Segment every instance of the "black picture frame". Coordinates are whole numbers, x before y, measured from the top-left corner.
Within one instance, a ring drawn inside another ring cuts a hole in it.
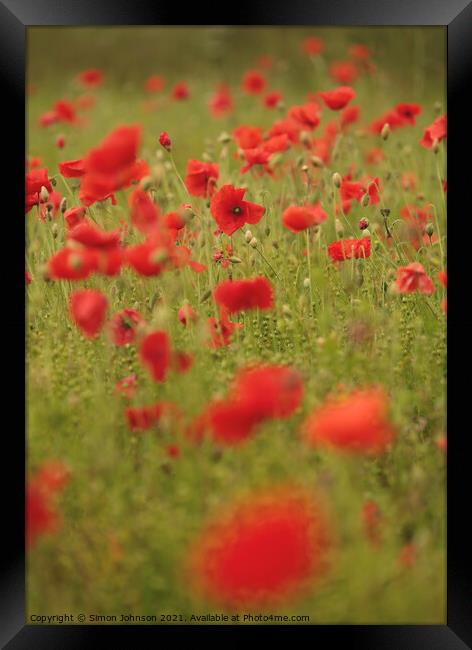
[[[315,0],[308,3],[302,0],[238,3],[235,15],[224,15],[223,4],[213,3],[209,11],[199,3],[185,8],[155,0],[0,0],[0,71],[2,94],[3,158],[8,158],[8,172],[2,178],[3,205],[9,220],[22,214],[25,137],[24,111],[25,103],[25,35],[27,27],[41,25],[178,25],[184,16],[187,25],[378,25],[439,25],[447,27],[448,113],[448,210],[462,222],[452,235],[466,239],[471,217],[463,212],[468,203],[470,132],[469,104],[466,100],[472,77],[472,0]],[[6,481],[3,493],[5,527],[3,537],[5,548],[2,558],[0,642],[7,649],[100,647],[114,635],[116,647],[145,646],[147,638],[175,639],[175,626],[38,626],[25,624],[24,481],[25,440],[19,416],[24,405],[24,367],[21,362],[24,354],[24,260],[18,252],[24,244],[24,229],[10,227],[5,220],[12,263],[7,266],[9,279],[5,286],[8,316],[1,325],[7,329],[2,339],[13,359],[8,365],[7,414],[14,410],[13,427],[4,428],[3,474]],[[464,436],[470,436],[470,430],[462,425],[451,431],[447,462],[448,546],[447,571],[447,625],[305,626],[312,643],[324,648],[334,644],[358,648],[452,650],[472,647],[472,594],[469,569],[470,543],[466,531],[470,512]],[[448,275],[452,278],[448,304],[448,357],[457,341],[465,341],[460,350],[462,363],[467,365],[469,317],[458,311],[465,298],[459,297],[460,278],[467,278],[467,271],[459,271],[459,264],[470,256],[462,241],[457,244],[458,259],[448,259]],[[247,627],[193,626],[190,630],[194,643],[208,627],[215,633],[215,640],[226,641],[246,633]],[[467,382],[459,381],[460,386],[448,390],[448,416],[467,406]],[[293,626],[278,626],[277,635],[293,634]],[[259,626],[248,626],[252,630],[268,630]],[[464,161],[455,152],[465,154]]]

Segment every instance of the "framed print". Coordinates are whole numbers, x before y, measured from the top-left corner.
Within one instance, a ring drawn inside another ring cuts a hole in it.
[[[362,648],[467,648],[472,642],[468,549],[462,505],[467,491],[463,423],[447,437],[447,416],[467,404],[467,381],[447,392],[446,367],[455,342],[465,363],[468,317],[455,311],[454,293],[469,274],[455,269],[468,256],[458,250],[450,265],[447,211],[459,216],[462,251],[468,239],[466,166],[452,151],[467,152],[470,133],[466,95],[471,69],[471,4],[466,2],[347,2],[252,6],[239,22],[218,12],[181,15],[160,3],[22,2],[0,0],[0,23],[5,143],[4,240],[17,283],[6,282],[8,370],[7,414],[16,414],[5,451],[9,529],[2,582],[2,640],[4,648],[97,647],[112,635],[121,647],[189,628],[224,635],[275,626],[288,635],[298,626],[318,643],[353,643]],[[16,416],[25,405],[24,439]],[[25,230],[16,222],[25,202]],[[448,274],[452,271],[453,298],[449,301]]]

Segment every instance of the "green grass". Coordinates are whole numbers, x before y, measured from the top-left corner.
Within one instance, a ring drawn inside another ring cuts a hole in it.
[[[398,258],[388,256],[378,236],[384,226],[379,207],[389,207],[392,226],[404,205],[431,203],[439,219],[434,231],[445,249],[445,202],[438,175],[443,178],[444,145],[436,156],[418,145],[423,129],[435,119],[434,101],[445,102],[442,73],[413,87],[410,67],[403,78],[395,58],[402,40],[388,35],[396,47],[385,48],[377,76],[361,78],[355,85],[362,125],[401,101],[418,101],[424,107],[417,124],[394,132],[386,142],[374,136],[362,137],[356,124],[339,143],[337,157],[328,168],[308,172],[318,186],[308,192],[299,175],[274,179],[239,173],[240,162],[231,158],[236,146],[219,144],[218,135],[244,123],[268,128],[279,115],[233,89],[237,106],[234,114],[216,122],[205,107],[212,89],[213,69],[206,79],[202,62],[185,72],[149,67],[149,71],[187,79],[192,86],[192,100],[177,104],[165,101],[155,113],[143,112],[142,70],[134,71],[123,51],[110,66],[111,81],[96,91],[97,106],[85,114],[90,124],[81,128],[62,125],[40,130],[35,121],[60,96],[74,97],[72,65],[38,82],[38,90],[28,100],[28,155],[40,155],[53,176],[58,161],[80,157],[118,124],[143,123],[142,157],[163,174],[155,195],[163,213],[189,200],[156,141],[162,129],[171,134],[177,167],[183,176],[187,159],[207,157],[220,164],[220,184],[248,185],[247,199],[264,204],[267,211],[260,223],[250,227],[268,263],[244,242],[244,228],[232,237],[234,253],[243,262],[232,267],[233,279],[264,274],[273,282],[277,303],[271,312],[244,312],[238,319],[245,324],[227,347],[212,351],[203,344],[204,321],[215,312],[212,300],[199,301],[212,286],[209,272],[197,275],[185,268],[144,280],[125,268],[117,279],[97,276],[80,283],[43,281],[42,266],[66,241],[62,216],[49,223],[38,220],[34,209],[26,216],[28,247],[26,266],[34,279],[27,289],[27,420],[29,472],[51,457],[63,460],[71,469],[70,481],[57,500],[63,523],[57,534],[42,537],[28,555],[28,614],[185,615],[223,611],[217,606],[194,598],[181,571],[194,537],[210,514],[239,494],[257,486],[292,481],[324,493],[336,533],[330,569],[322,583],[303,598],[271,613],[309,615],[311,623],[445,623],[445,461],[435,442],[445,429],[445,318],[440,308],[444,293],[435,278],[444,265],[439,243],[416,251],[400,242]],[[140,406],[162,399],[175,401],[190,420],[213,396],[226,394],[236,369],[256,360],[291,364],[302,373],[306,391],[301,409],[289,419],[265,424],[247,444],[218,453],[208,440],[196,448],[180,440],[181,456],[171,460],[165,447],[175,440],[166,428],[134,436],[126,426],[123,400],[113,392],[117,380],[136,372],[139,388],[132,403]],[[397,436],[390,452],[373,460],[310,450],[299,442],[300,422],[340,384],[348,388],[381,383],[389,395]],[[154,384],[139,363],[134,346],[113,347],[104,333],[96,341],[85,340],[68,318],[68,295],[78,286],[102,289],[110,301],[109,315],[129,306],[137,309],[149,323],[168,332],[175,347],[192,353],[195,364],[186,375],[171,374],[164,384]],[[326,245],[335,239],[332,172],[347,173],[351,165],[382,180],[381,205],[363,208],[356,203],[344,222],[345,237],[358,236],[357,220],[366,215],[372,235],[372,257],[335,267],[326,254]],[[335,83],[287,44],[278,56],[278,41],[265,39],[266,50],[283,64],[268,73],[271,87],[284,90],[286,105],[303,102],[306,92],[335,87]],[[281,204],[300,204],[307,198],[320,200],[329,218],[311,242],[312,301],[304,281],[308,274],[305,234],[295,235],[281,227]],[[390,290],[398,267],[407,263],[406,253],[422,263],[436,285],[434,296],[398,295]],[[376,500],[383,514],[381,547],[371,548],[361,526],[361,508],[367,497]],[[118,206],[92,206],[95,219],[109,231],[128,218],[126,192],[118,193]],[[205,217],[192,257],[206,264],[215,225],[205,201],[192,202]],[[30,45],[30,74],[52,59],[37,35]],[[200,317],[196,327],[183,328],[177,319],[177,310],[187,298]],[[402,545],[411,541],[417,548],[417,563],[407,570],[397,562]],[[385,149],[385,162],[367,167],[362,156],[373,145]],[[400,174],[412,170],[418,175],[416,191],[401,189]],[[335,46],[341,52],[355,37],[340,29]],[[228,277],[228,271],[213,265],[213,284]],[[66,148],[60,152],[53,144],[57,133],[66,134]],[[74,204],[61,176],[54,187]],[[283,154],[296,167],[302,149]],[[443,35],[438,30],[433,41],[441,52]],[[326,109],[316,135],[332,117]],[[419,59],[416,64],[424,71],[432,61]],[[355,328],[366,330],[363,341],[356,337]],[[128,244],[141,238],[130,229]],[[75,71],[87,67],[78,56]],[[290,43],[297,44],[300,36],[290,33]],[[369,44],[370,31],[358,37]],[[244,66],[232,72],[237,82]],[[195,218],[189,228],[200,228]]]

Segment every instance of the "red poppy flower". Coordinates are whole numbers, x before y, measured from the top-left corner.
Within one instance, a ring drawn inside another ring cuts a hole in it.
[[[60,250],[51,257],[48,261],[47,267],[48,275],[51,279],[57,280],[62,279],[75,280],[86,279],[91,273],[97,269],[97,257],[96,252],[88,249],[66,248]]]
[[[146,276],[157,276],[165,270],[173,263],[174,245],[169,231],[159,231],[143,243],[125,248],[125,262],[135,270],[138,274]]]
[[[211,212],[220,230],[226,234],[231,235],[246,223],[256,224],[260,221],[265,211],[263,206],[243,200],[246,189],[241,188],[239,189],[230,184],[225,184],[212,196],[210,207]]]
[[[388,418],[388,399],[382,388],[365,388],[337,398],[330,398],[322,405],[311,413],[303,424],[302,431],[305,442],[316,447],[325,447],[357,454],[365,454],[370,455],[384,452],[392,441],[394,437],[394,430]]]
[[[363,61],[365,61],[369,59],[371,55],[370,49],[366,46],[361,44],[353,44],[349,49],[349,55],[354,58]]]
[[[214,348],[223,347],[230,344],[232,335],[235,330],[243,327],[243,324],[233,322],[229,320],[227,310],[221,307],[220,312],[220,317],[219,321],[214,317],[210,317],[207,322],[211,337],[211,341],[210,346]]]
[[[174,371],[178,373],[183,374],[187,372],[192,367],[193,363],[193,357],[191,354],[184,351],[173,351],[171,357],[171,366]]]
[[[70,101],[65,99],[61,99],[54,104],[53,109],[59,121],[63,121],[67,123],[73,123],[77,122],[77,118],[75,110],[73,105]]]
[[[26,174],[25,187],[25,194],[29,195],[34,194],[40,192],[42,187],[44,186],[48,192],[52,192],[53,188],[49,180],[48,176],[48,172],[47,168],[42,168],[38,169],[34,169],[30,171]]]
[[[283,98],[283,94],[279,91],[269,91],[263,98],[263,103],[265,107],[270,108],[275,108]]]
[[[102,71],[98,69],[89,69],[82,72],[78,75],[78,79],[81,84],[86,87],[91,88],[97,87],[102,84],[104,79],[104,75]]]
[[[369,258],[371,251],[371,242],[370,237],[365,237],[361,239],[347,239],[335,241],[328,245],[328,253],[333,261],[343,261],[347,259]]]
[[[274,303],[273,290],[272,286],[268,280],[262,276],[251,279],[245,279],[237,281],[226,280],[218,284],[214,291],[214,298],[216,303],[224,307],[230,313],[235,313],[243,310],[254,309],[268,310],[272,308]]]
[[[145,90],[149,93],[155,93],[159,92],[163,90],[165,86],[165,80],[162,76],[158,75],[152,75],[146,80],[145,85]]]
[[[172,142],[167,132],[164,131],[160,133],[159,140],[160,145],[165,149],[170,152],[172,146]]]
[[[422,110],[420,105],[416,104],[412,104],[400,103],[395,108],[396,112],[402,117],[403,122],[411,125],[415,125],[416,123],[415,117],[420,114]]]
[[[427,276],[423,266],[417,262],[413,262],[405,267],[401,267],[397,269],[396,287],[400,293],[409,293],[417,291],[424,294],[430,294],[434,293],[434,284],[431,278]]]
[[[51,110],[46,112],[39,116],[38,120],[38,124],[42,127],[47,127],[57,122],[59,118],[58,119],[58,115],[55,110]]]
[[[304,40],[302,44],[302,48],[303,52],[309,56],[315,56],[322,53],[325,47],[324,42],[320,39],[316,37],[309,37]]]
[[[262,129],[258,127],[250,126],[246,125],[242,125],[233,130],[233,135],[236,142],[241,149],[249,149],[257,147],[258,145],[262,143]]]
[[[345,127],[349,125],[358,121],[360,114],[360,106],[352,106],[344,109],[341,113],[341,127]]]
[[[268,132],[268,136],[272,138],[276,136],[286,135],[291,143],[295,144],[299,142],[300,133],[303,129],[300,123],[294,120],[293,118],[288,117],[281,120],[274,122]]]
[[[86,337],[92,339],[96,338],[103,326],[105,319],[108,303],[107,297],[98,290],[88,289],[77,290],[72,293],[70,297],[70,314],[72,319]]]
[[[351,87],[347,86],[341,86],[331,91],[321,92],[319,94],[322,98],[326,105],[332,110],[340,110],[346,107],[349,102],[355,97],[356,93]]]
[[[174,100],[179,101],[185,100],[190,97],[190,93],[188,85],[186,82],[182,81],[175,84],[172,90],[171,95]]]
[[[160,382],[164,381],[170,364],[171,354],[169,339],[166,333],[162,331],[157,331],[149,334],[142,339],[139,346],[139,356],[142,363],[148,370],[155,382]]]
[[[353,199],[360,203],[366,193],[369,197],[369,205],[379,204],[380,200],[378,192],[380,185],[379,178],[373,178],[365,182],[356,182],[348,180],[344,176],[340,188],[340,194],[342,202],[351,199]]]
[[[66,141],[64,136],[62,135],[60,135],[56,137],[56,141],[55,142],[57,147],[61,149],[64,148]]]
[[[268,151],[263,147],[259,147],[252,149],[244,149],[242,152],[246,162],[246,164],[241,167],[240,172],[242,174],[246,173],[255,166],[262,167],[262,173],[266,172],[271,173],[268,163],[272,153]]]
[[[212,439],[216,444],[224,446],[233,446],[238,445],[246,441],[251,435],[261,420],[250,404],[230,399],[226,400],[221,400],[210,403],[204,412],[200,417],[200,423],[204,431],[208,430],[211,434]]]
[[[188,302],[178,309],[178,319],[185,327],[191,322],[197,320],[197,316],[192,307]]]
[[[226,607],[234,609],[251,609],[264,608],[292,601],[320,579],[327,569],[331,537],[330,526],[324,508],[307,492],[295,486],[281,485],[260,490],[232,503],[221,513],[211,519],[191,545],[191,553],[188,563],[189,578],[194,590],[200,595]]]
[[[394,110],[389,111],[373,121],[369,126],[369,130],[374,133],[379,134],[381,133],[385,125],[387,123],[392,131],[398,128],[403,126],[405,122],[402,116],[394,109]]]
[[[249,70],[244,74],[241,86],[245,93],[252,95],[256,95],[262,92],[266,85],[266,79],[259,71],[255,70]]]
[[[210,99],[209,104],[209,108],[212,115],[217,118],[228,114],[233,110],[234,104],[232,96],[229,87],[225,84],[219,84],[216,88],[214,93]]]
[[[423,136],[419,143],[425,148],[430,149],[433,147],[435,141],[439,142],[444,139],[447,135],[447,120],[446,115],[443,115],[435,119],[433,123],[424,130]]]
[[[125,410],[125,415],[129,428],[133,431],[141,431],[150,429],[161,422],[164,417],[172,419],[179,415],[179,410],[172,402],[158,402],[151,405],[140,407],[130,407]]]
[[[288,116],[300,125],[304,130],[312,130],[317,127],[320,122],[319,107],[316,103],[311,102],[303,105],[295,106],[291,107],[288,112]]]
[[[339,62],[333,62],[329,67],[329,71],[330,75],[333,79],[341,84],[346,85],[350,84],[356,80],[359,75],[359,71],[357,67],[353,62],[349,61],[345,61]]]
[[[65,487],[69,477],[69,472],[66,466],[60,461],[52,460],[44,463],[39,467],[35,475],[26,484],[26,542],[28,547],[34,545],[40,536],[54,532],[59,528],[60,520],[55,507],[54,498],[57,493]]]
[[[199,161],[197,160],[189,160],[187,164],[187,174],[185,178],[185,183],[188,193],[193,196],[207,197],[213,193],[215,185],[219,175],[218,165]]]
[[[149,234],[157,230],[159,225],[158,221],[159,217],[159,212],[158,207],[151,198],[142,188],[138,186],[128,195],[128,203],[130,208],[131,218],[131,222],[136,229],[145,234]]]
[[[162,218],[162,225],[166,228],[172,231],[176,231],[180,230],[184,228],[187,222],[182,211],[173,211],[165,214]]]
[[[122,346],[128,343],[132,343],[135,339],[137,326],[144,321],[143,317],[135,310],[128,308],[115,314],[108,323],[108,332],[110,340],[117,346]]]
[[[289,206],[284,212],[282,216],[283,225],[288,229],[296,233],[300,232],[315,225],[318,225],[324,222],[327,218],[327,214],[321,207],[320,203],[312,206],[308,205],[302,206]]]
[[[125,377],[118,381],[115,385],[115,392],[121,395],[127,399],[132,399],[136,391],[137,382],[137,378],[135,374]]]
[[[59,162],[58,165],[59,170],[62,176],[66,178],[71,178],[82,177],[85,173],[84,161],[81,159],[76,159],[74,160]]]
[[[88,248],[103,250],[108,250],[118,247],[120,243],[121,233],[120,229],[109,232],[103,231],[90,220],[84,218],[76,225],[68,230],[67,235],[67,240],[73,240]]]
[[[266,364],[245,368],[236,375],[232,388],[232,394],[237,402],[249,408],[258,419],[273,418],[286,418],[293,414],[300,405],[302,400],[304,389],[300,374],[295,370],[287,366],[270,365]]]
[[[291,145],[288,135],[284,133],[284,134],[279,135],[271,137],[264,141],[263,148],[266,152],[270,153],[274,153],[286,151]]]
[[[47,495],[53,495],[64,488],[69,481],[70,473],[69,468],[60,460],[50,460],[43,462],[37,470],[33,481],[40,487],[42,492]]]

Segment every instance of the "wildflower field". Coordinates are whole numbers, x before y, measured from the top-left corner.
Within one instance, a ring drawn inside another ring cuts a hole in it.
[[[443,28],[154,28],[29,28],[28,34],[27,137],[25,196],[26,225],[27,473],[27,615],[29,622],[59,622],[54,616],[73,615],[65,622],[181,624],[230,623],[443,623],[445,619],[445,501],[446,125]]]

